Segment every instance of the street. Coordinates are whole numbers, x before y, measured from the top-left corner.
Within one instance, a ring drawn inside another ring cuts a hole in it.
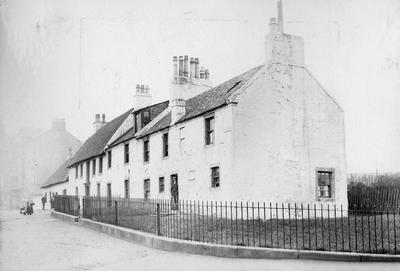
[[[287,260],[261,260],[221,258],[160,251],[147,248],[81,227],[62,222],[51,217],[49,209],[44,211],[35,209],[34,215],[28,216],[19,215],[18,211],[1,211],[1,270],[127,270],[220,270],[322,270],[326,271],[333,270],[399,270],[399,263],[357,263]]]

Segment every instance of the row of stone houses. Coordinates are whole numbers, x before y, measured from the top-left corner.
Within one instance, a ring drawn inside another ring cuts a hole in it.
[[[347,205],[347,190],[345,160],[344,121],[343,110],[318,82],[304,64],[303,38],[284,33],[281,3],[278,5],[278,19],[271,18],[269,30],[265,39],[266,59],[259,65],[215,87],[211,87],[208,70],[199,69],[199,59],[186,57],[173,57],[173,73],[169,88],[169,100],[152,105],[149,86],[137,85],[134,102],[131,109],[107,123],[96,116],[94,126],[98,129],[63,167],[68,169],[68,181],[46,189],[73,195],[116,196],[136,198],[156,198],[171,199],[171,183],[176,182],[180,199],[193,200],[298,202],[307,203],[325,202]]]

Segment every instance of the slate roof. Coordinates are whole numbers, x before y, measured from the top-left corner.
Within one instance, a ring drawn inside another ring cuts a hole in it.
[[[176,123],[180,123],[196,117],[200,116],[220,107],[227,105],[227,101],[229,97],[237,91],[253,76],[265,65],[260,65],[223,83],[192,98],[186,101],[186,110],[185,115]],[[145,132],[138,137],[141,138],[149,135],[164,129],[170,126],[171,120],[171,113],[168,113]]]
[[[68,182],[68,170],[67,166],[70,160],[66,160],[61,166],[42,184],[41,188],[47,188],[60,183]]]
[[[105,147],[110,139],[122,124],[132,111],[134,109],[131,109],[109,122],[90,137],[89,137],[69,162],[67,167],[71,167],[80,162],[94,157],[99,155],[103,153]]]

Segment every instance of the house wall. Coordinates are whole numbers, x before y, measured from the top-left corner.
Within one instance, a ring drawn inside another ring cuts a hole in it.
[[[338,197],[329,202],[346,204],[345,169],[344,144],[343,115],[340,109],[322,89],[308,76],[304,73],[304,69],[299,67],[278,65],[273,65],[261,72],[258,76],[237,99],[238,103],[233,112],[233,125],[234,129],[233,148],[234,152],[233,161],[233,178],[237,200],[244,200],[288,203],[293,202],[313,203],[317,202],[316,193],[316,180],[315,167],[335,168],[335,193]]]
[[[162,132],[156,133],[150,136],[150,159],[149,163],[143,163],[143,140],[133,141],[136,147],[135,149],[132,179],[132,188],[131,196],[139,198],[143,198],[144,194],[144,179],[150,178],[150,198],[171,199],[170,186],[170,178],[171,174],[178,174],[179,198],[185,200],[223,200],[231,198],[232,190],[233,187],[229,184],[232,178],[231,173],[231,149],[232,125],[231,111],[231,106],[215,111],[214,115],[215,119],[215,144],[205,147],[204,116],[170,127],[168,131],[169,135],[169,156],[166,158],[162,157]],[[211,166],[220,166],[220,172],[221,188],[211,188]],[[159,177],[164,176],[165,188],[165,192],[159,193]],[[180,128],[184,127],[184,142],[180,147]]]

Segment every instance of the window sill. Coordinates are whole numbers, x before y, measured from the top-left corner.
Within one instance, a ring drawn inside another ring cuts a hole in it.
[[[124,166],[128,166],[129,164],[129,162],[125,162],[124,165]]]
[[[142,163],[145,165],[148,165],[149,163],[149,161],[147,161]]]
[[[168,156],[162,156],[163,161],[164,160],[166,160],[170,157]]]
[[[333,198],[318,198],[317,201],[320,202],[333,202],[336,200]]]

